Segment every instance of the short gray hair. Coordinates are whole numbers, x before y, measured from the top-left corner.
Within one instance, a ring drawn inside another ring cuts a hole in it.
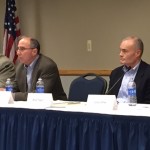
[[[125,38],[124,37],[123,42],[125,40],[129,40],[130,39],[134,40],[136,47],[136,48],[141,50],[141,57],[142,55],[144,50],[144,46],[143,41],[139,38],[135,36],[129,36]]]

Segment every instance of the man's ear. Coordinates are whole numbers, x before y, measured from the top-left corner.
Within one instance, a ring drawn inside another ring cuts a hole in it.
[[[136,53],[138,55],[136,56],[141,56],[142,51],[139,49],[138,49]]]
[[[37,50],[38,52],[37,48],[35,48],[32,50],[33,54],[37,54]]]

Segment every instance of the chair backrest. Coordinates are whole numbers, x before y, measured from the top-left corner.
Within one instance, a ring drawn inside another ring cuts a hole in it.
[[[103,78],[102,77],[92,73],[88,73],[73,80],[70,85],[68,100],[71,101],[87,101],[88,94],[104,94],[106,92],[107,86],[107,81]],[[90,76],[90,80],[89,78]]]

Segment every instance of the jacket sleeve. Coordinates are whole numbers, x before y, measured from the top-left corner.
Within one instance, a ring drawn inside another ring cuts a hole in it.
[[[0,56],[0,88],[4,88],[5,87],[5,83],[7,79],[8,78],[10,78],[13,82],[15,78],[15,67],[13,63],[14,62],[11,62],[8,58],[4,56]]]

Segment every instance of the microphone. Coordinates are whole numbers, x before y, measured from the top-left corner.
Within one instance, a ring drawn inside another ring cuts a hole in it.
[[[122,69],[124,73],[123,74],[114,84],[105,94],[105,95],[109,94],[112,89],[116,86],[118,82],[122,79],[126,72],[127,72],[132,68],[130,66],[128,67],[124,65]]]

